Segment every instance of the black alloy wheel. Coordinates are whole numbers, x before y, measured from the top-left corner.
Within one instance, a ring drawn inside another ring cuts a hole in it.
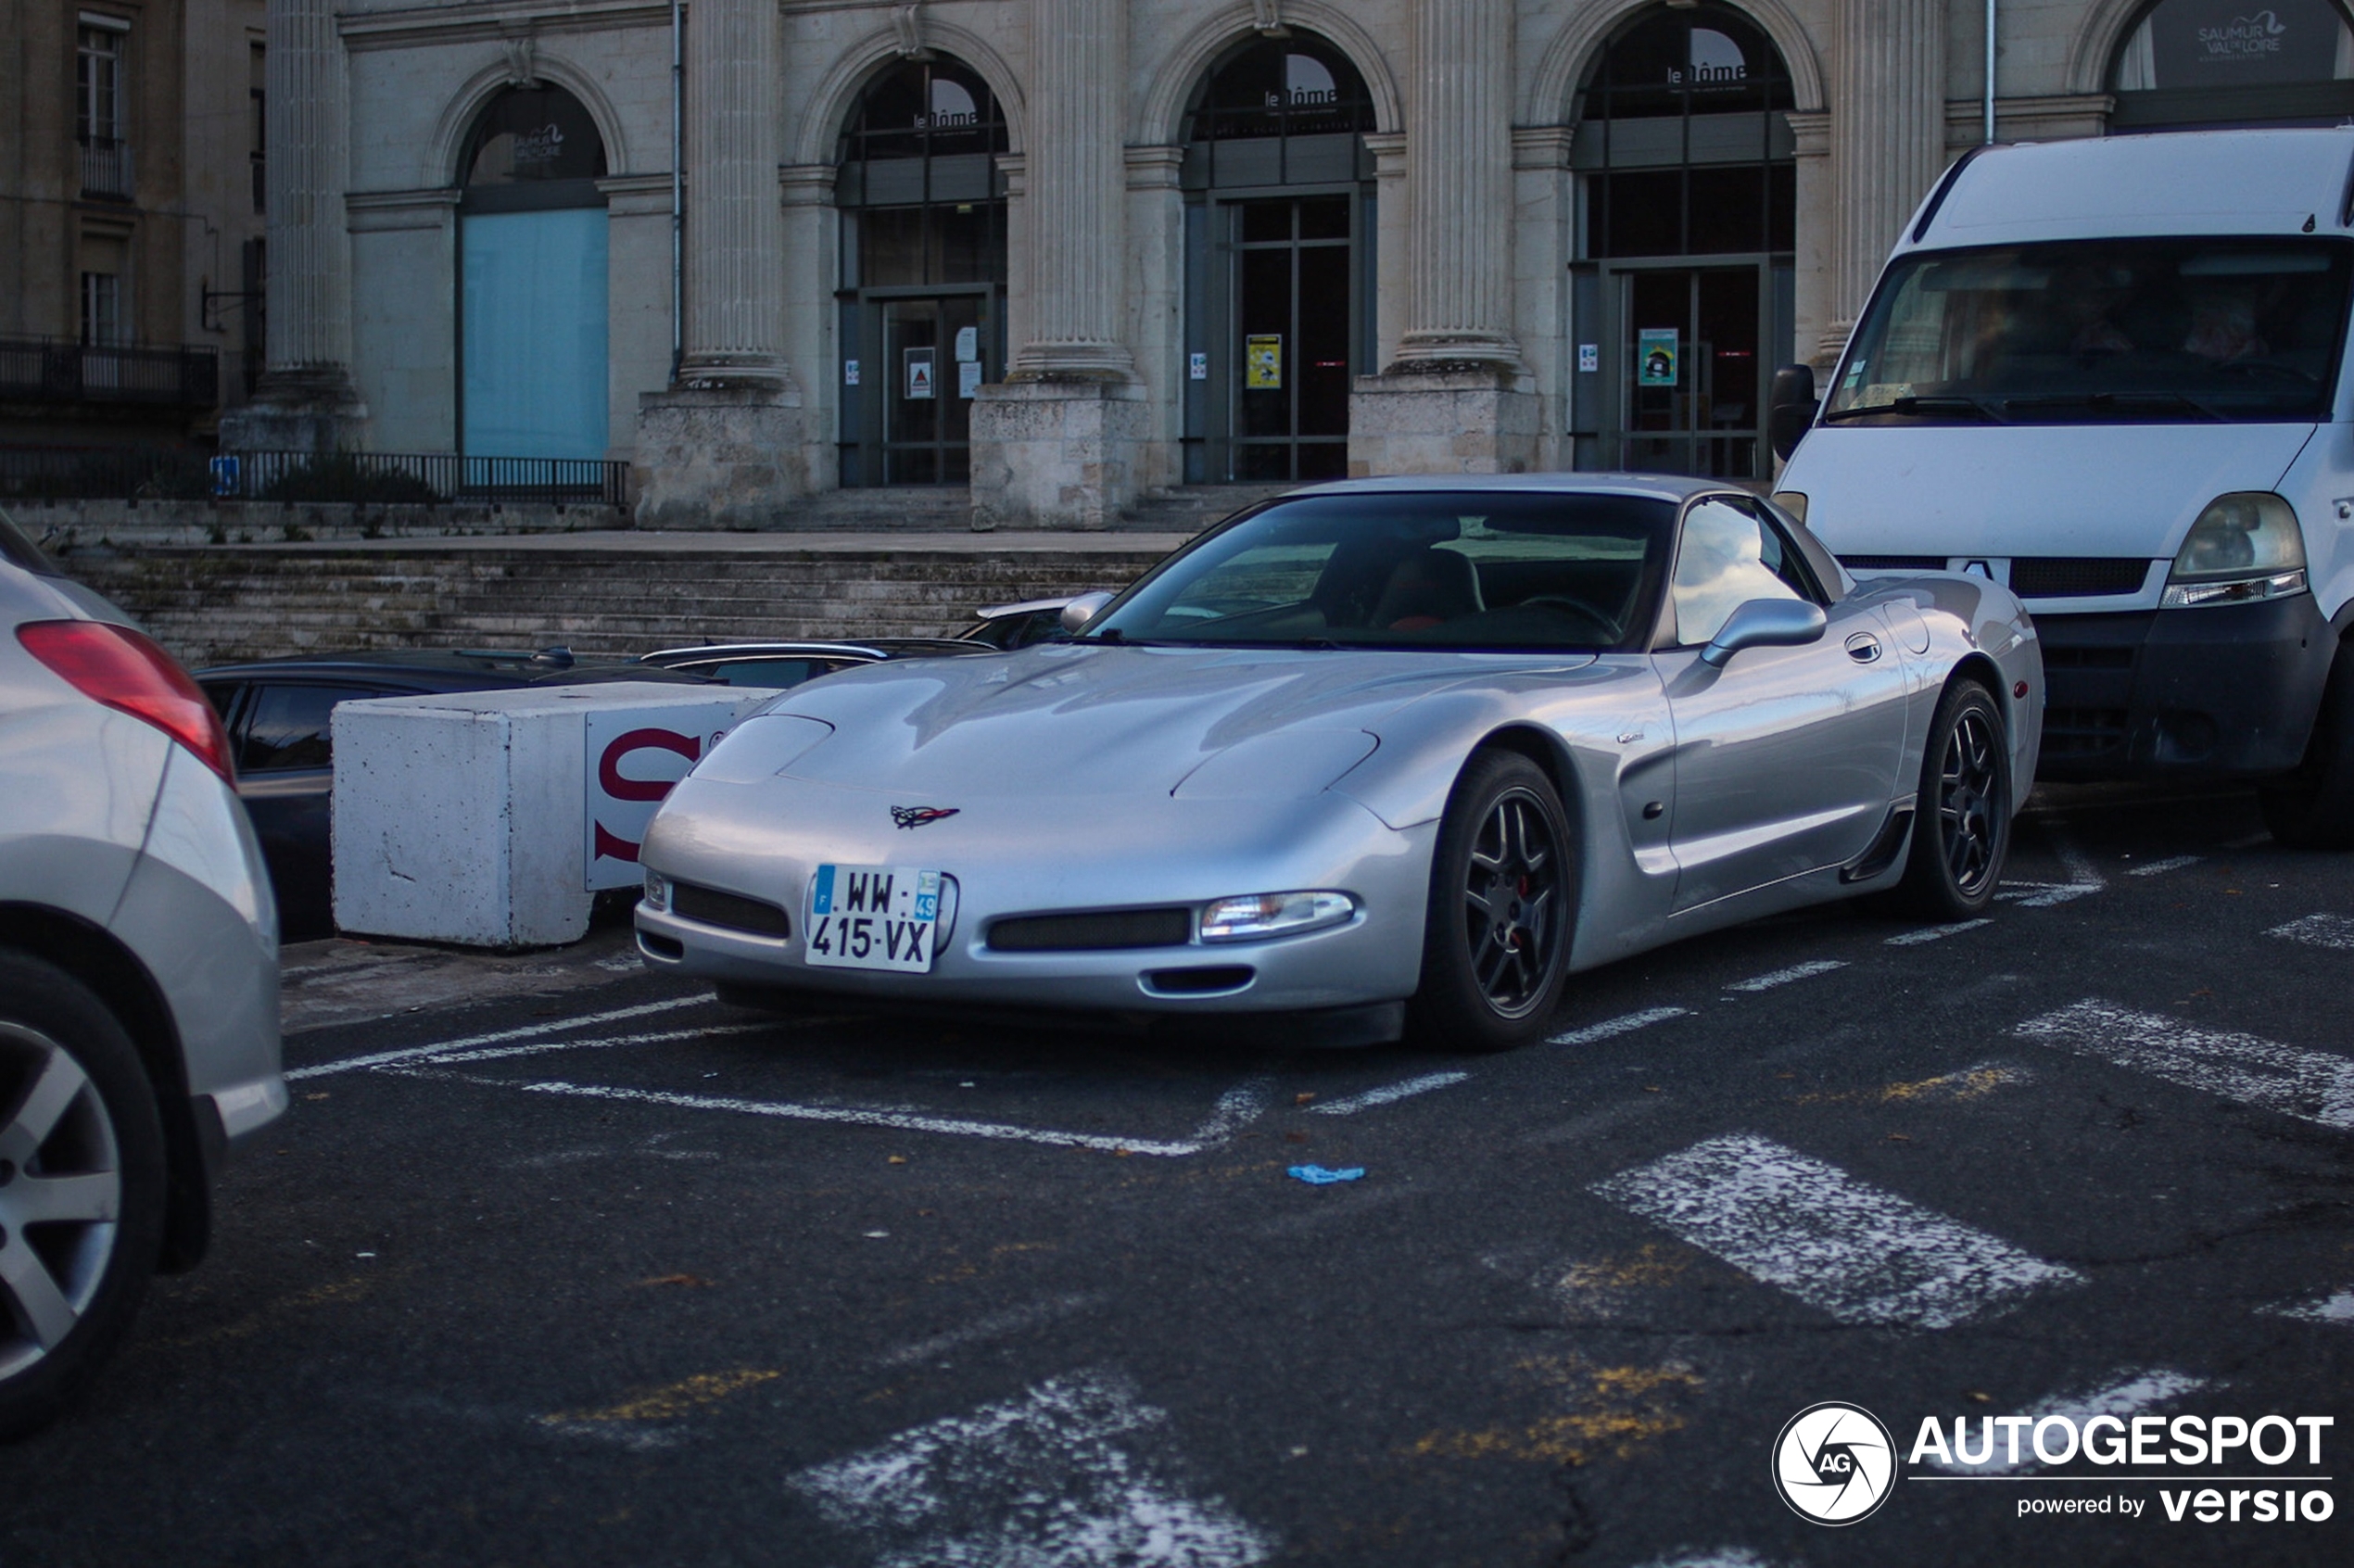
[[[1514,752],[1492,751],[1476,753],[1455,786],[1441,828],[1434,862],[1422,981],[1411,1006],[1412,1033],[1425,1043],[1451,1050],[1484,1052],[1512,1048],[1537,1038],[1546,1029],[1562,989],[1575,917],[1575,855],[1563,811],[1550,780],[1536,764]]]
[[[2012,811],[2009,744],[2003,716],[1992,694],[1975,680],[1961,679],[1949,686],[1942,698],[1927,740],[1911,848],[1905,876],[1896,891],[1896,903],[1903,913],[1943,920],[1972,918],[1992,904],[2008,852]]]

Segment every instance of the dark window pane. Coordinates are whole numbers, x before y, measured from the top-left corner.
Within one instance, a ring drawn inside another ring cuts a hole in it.
[[[1370,97],[1357,70],[1336,48],[1303,34],[1290,38],[1259,40],[1244,46],[1213,68],[1197,92],[1186,133],[1190,142],[1365,132],[1374,129]]]
[[[1287,241],[1292,238],[1292,214],[1294,203],[1278,200],[1240,203],[1241,221],[1241,239],[1245,242]]]
[[[470,186],[602,177],[607,172],[603,147],[592,119],[575,97],[558,87],[505,90],[483,110],[471,135],[462,183]]]
[[[1690,220],[1688,251],[1694,254],[1756,251],[1766,247],[1765,170],[1762,164],[1722,168],[1694,168],[1689,171]]]
[[[858,281],[864,286],[894,286],[924,283],[922,234],[924,214],[922,209],[867,209],[861,214],[861,275]]]
[[[323,768],[331,765],[330,712],[340,702],[385,695],[377,689],[333,686],[261,686],[255,689],[238,759],[239,770],[252,772],[304,768]]]
[[[1344,196],[1303,199],[1299,204],[1299,233],[1302,239],[1347,239],[1349,234],[1349,197]]]
[[[1609,173],[1594,181],[1605,191],[1605,209],[1601,232],[1605,247],[1599,254],[1620,257],[1681,254],[1683,249],[1682,232],[1683,171]]]

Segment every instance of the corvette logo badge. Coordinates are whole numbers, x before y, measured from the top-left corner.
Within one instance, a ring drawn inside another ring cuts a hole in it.
[[[958,815],[960,808],[947,808],[929,806],[894,806],[890,807],[894,825],[901,829],[910,829]]]

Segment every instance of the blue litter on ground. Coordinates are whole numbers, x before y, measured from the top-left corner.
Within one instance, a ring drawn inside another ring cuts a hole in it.
[[[1356,1181],[1366,1175],[1366,1169],[1361,1167],[1330,1169],[1316,1165],[1301,1165],[1289,1168],[1288,1174],[1295,1179],[1310,1184],[1320,1185]]]

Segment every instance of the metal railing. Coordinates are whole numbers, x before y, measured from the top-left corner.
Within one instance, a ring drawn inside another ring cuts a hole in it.
[[[553,504],[622,507],[627,501],[627,463],[609,461],[361,452],[246,451],[212,455],[199,451],[146,448],[0,447],[0,499],[161,499],[375,504]]]
[[[86,136],[80,139],[82,190],[82,196],[128,198],[133,192],[133,173],[132,153],[128,142],[114,137]]]
[[[219,398],[218,350],[209,347],[121,347],[85,345],[40,339],[0,338],[0,398],[61,402],[144,403],[204,408],[214,406]]]

